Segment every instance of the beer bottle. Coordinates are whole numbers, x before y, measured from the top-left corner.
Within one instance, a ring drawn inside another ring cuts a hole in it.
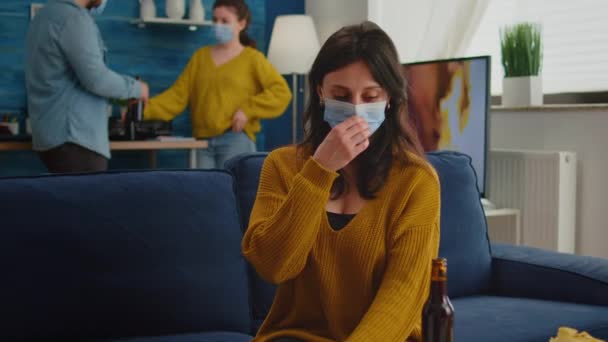
[[[424,306],[422,316],[422,342],[453,342],[454,318],[454,310],[447,293],[447,263],[446,259],[441,258],[432,260],[431,287],[430,294],[428,299]]]
[[[126,116],[126,132],[129,140],[137,140],[137,132],[136,123],[143,121],[143,101],[140,99],[130,99]],[[140,80],[139,74],[136,78],[136,80]]]

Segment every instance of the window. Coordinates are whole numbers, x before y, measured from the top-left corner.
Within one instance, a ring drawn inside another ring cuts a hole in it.
[[[466,55],[492,55],[492,95],[502,94],[502,81],[504,73],[501,63],[499,29],[504,25],[527,21],[540,22],[543,26],[544,55],[542,71],[543,85],[543,92],[547,94],[608,91],[608,19],[608,0],[580,0],[576,1],[560,0],[488,0],[489,4],[478,30],[474,36]]]

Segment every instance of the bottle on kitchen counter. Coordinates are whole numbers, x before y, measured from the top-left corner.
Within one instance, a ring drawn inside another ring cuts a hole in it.
[[[129,140],[136,140],[137,136],[137,123],[143,121],[143,116],[144,104],[141,99],[130,99],[125,119],[125,127],[127,136]],[[139,82],[140,77],[136,75],[136,78]]]

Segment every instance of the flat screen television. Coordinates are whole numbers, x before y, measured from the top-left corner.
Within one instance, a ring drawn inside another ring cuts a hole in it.
[[[425,152],[441,150],[449,150],[461,152],[471,156],[473,166],[477,174],[480,195],[484,197],[485,191],[486,165],[488,138],[488,117],[490,101],[490,87],[491,63],[490,56],[475,57],[410,63],[402,65],[403,73],[408,82],[408,95],[409,117],[412,124],[417,131]]]

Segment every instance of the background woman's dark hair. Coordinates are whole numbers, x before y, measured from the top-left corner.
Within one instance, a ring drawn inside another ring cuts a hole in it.
[[[321,48],[312,66],[309,76],[309,98],[303,118],[305,130],[304,140],[298,147],[314,152],[332,129],[324,120],[323,115],[324,110],[318,90],[327,74],[358,61],[363,61],[369,68],[373,77],[387,93],[390,99],[386,112],[386,118],[384,122],[371,138],[369,147],[355,159],[358,172],[356,181],[358,190],[363,198],[372,199],[385,183],[392,165],[396,161],[407,163],[407,151],[421,156],[422,150],[416,134],[409,124],[407,117],[406,81],[402,75],[397,50],[388,35],[378,26],[370,21],[357,25],[344,27],[332,35]],[[345,192],[346,185],[342,171],[332,189],[332,198],[337,198]]]
[[[226,7],[233,8],[237,14],[238,20],[245,20],[246,24],[245,28],[240,32],[239,39],[244,46],[248,46],[253,48],[257,48],[257,42],[248,35],[247,30],[251,22],[251,13],[247,5],[244,0],[216,0],[213,6],[213,9],[220,7]]]

